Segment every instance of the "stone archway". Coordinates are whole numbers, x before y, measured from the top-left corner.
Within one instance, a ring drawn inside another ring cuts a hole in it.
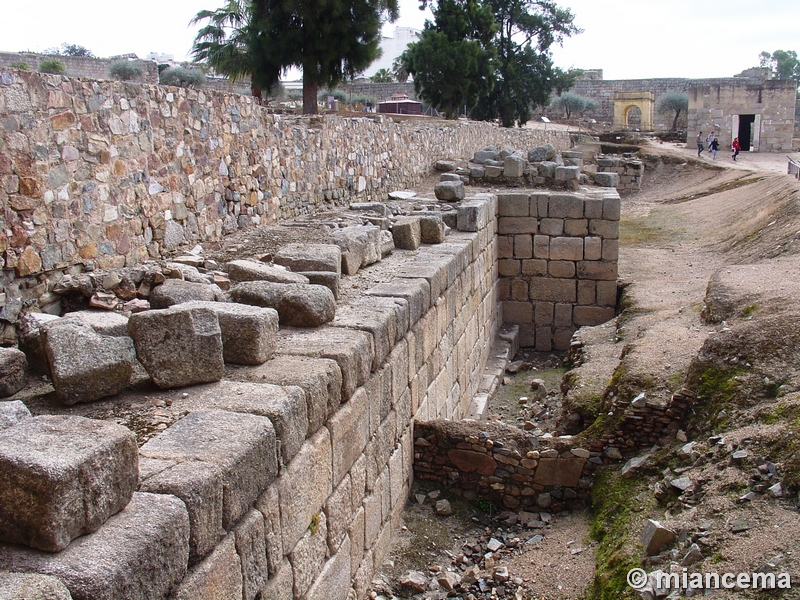
[[[615,92],[614,97],[614,123],[613,128],[617,131],[630,128],[629,121],[629,117],[636,113],[640,114],[638,128],[643,131],[652,131],[653,127],[654,103],[654,94],[651,92]]]

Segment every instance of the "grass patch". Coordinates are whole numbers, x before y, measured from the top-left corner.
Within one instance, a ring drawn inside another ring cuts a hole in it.
[[[701,431],[719,431],[725,428],[729,419],[732,402],[740,387],[737,377],[744,372],[742,368],[724,368],[712,363],[697,375],[697,389],[699,402],[696,404],[694,413],[690,420],[692,426]],[[721,417],[720,412],[724,410],[728,413],[728,417]]]
[[[625,244],[649,243],[666,240],[666,235],[664,230],[649,223],[649,217],[641,217],[632,219],[622,219],[620,222],[620,243]]]
[[[647,482],[641,478],[629,479],[621,478],[618,470],[609,468],[596,471],[595,481],[592,493],[593,516],[590,534],[598,543],[596,554],[597,567],[595,577],[589,588],[588,600],[633,600],[639,597],[627,584],[626,576],[629,569],[641,567],[642,551],[636,534],[639,530],[639,513],[652,507],[652,494],[646,494],[647,501],[640,500],[638,495],[647,491]]]
[[[755,303],[745,307],[742,312],[744,317],[747,318],[749,317],[760,308],[759,304]]]

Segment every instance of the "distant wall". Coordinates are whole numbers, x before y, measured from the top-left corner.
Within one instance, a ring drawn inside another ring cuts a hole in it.
[[[385,118],[291,117],[268,114],[252,97],[170,87],[106,81],[100,82],[35,73],[0,72],[0,200],[6,211],[0,218],[0,253],[7,280],[84,262],[102,268],[134,264],[167,255],[181,243],[217,241],[238,228],[270,223],[357,200],[385,200],[389,191],[415,185],[438,159],[466,157],[487,144],[527,148],[549,142],[561,151],[571,146],[567,132],[501,128],[489,123],[417,119],[401,124]]]
[[[91,79],[104,80],[112,79],[109,70],[113,60],[104,58],[66,56],[62,55],[45,55],[33,53],[16,53],[0,52],[0,69],[9,69],[12,63],[23,62],[29,66],[31,71],[37,71],[39,64],[42,60],[56,58],[64,64],[66,69],[63,75],[73,77],[82,77]],[[144,83],[158,83],[158,65],[152,61],[138,60],[134,61],[144,74],[135,80]]]

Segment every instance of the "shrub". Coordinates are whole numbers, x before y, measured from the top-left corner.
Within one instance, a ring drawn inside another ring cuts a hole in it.
[[[199,70],[180,66],[178,67],[171,67],[164,70],[160,75],[160,83],[163,85],[169,85],[181,87],[200,87],[205,80],[205,75]]]
[[[45,60],[40,61],[38,70],[43,73],[47,73],[56,74],[64,72],[66,67],[63,62],[56,58],[43,59]]]
[[[17,69],[23,71],[29,71],[30,67],[26,62],[22,61],[17,61],[19,62],[12,62],[10,65],[11,68]]]
[[[116,60],[111,63],[109,70],[111,76],[124,81],[128,81],[141,76],[142,70],[136,63],[126,60]]]

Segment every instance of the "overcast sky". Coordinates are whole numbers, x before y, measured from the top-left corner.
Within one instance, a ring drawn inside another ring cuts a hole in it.
[[[759,52],[779,49],[800,51],[800,0],[566,0],[560,0],[559,5],[571,8],[576,17],[575,22],[585,32],[564,41],[563,47],[553,47],[554,63],[563,68],[602,68],[606,79],[665,77],[703,78],[731,76],[757,64]],[[224,0],[141,0],[125,3],[102,0],[31,0],[13,2],[4,0],[0,18],[0,51],[40,51],[63,43],[80,44],[102,57],[133,52],[143,58],[150,52],[173,54],[177,60],[187,59],[196,28],[187,25],[199,10],[217,8]],[[401,0],[400,20],[384,28],[384,35],[392,35],[395,25],[422,28],[426,15],[418,10],[418,0]]]

